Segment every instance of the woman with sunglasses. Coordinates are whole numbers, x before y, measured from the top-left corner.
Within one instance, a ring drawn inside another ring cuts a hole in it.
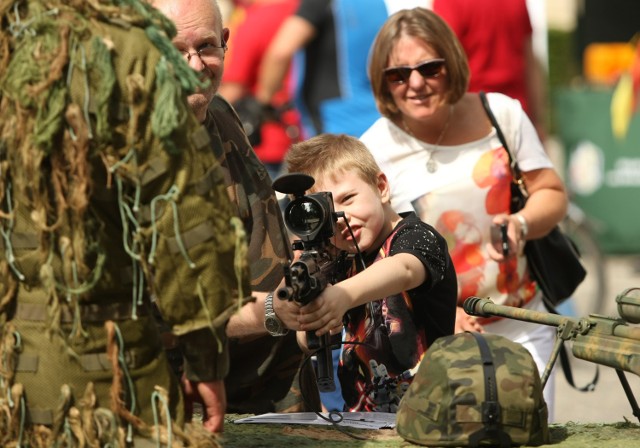
[[[458,277],[458,300],[460,305],[470,296],[490,297],[497,303],[545,311],[541,295],[528,272],[522,250],[525,240],[543,236],[566,215],[567,199],[563,183],[555,172],[531,123],[517,101],[498,93],[486,94],[489,104],[523,173],[530,196],[525,208],[515,215],[509,212],[511,176],[508,156],[489,120],[478,94],[468,92],[469,70],[465,54],[456,36],[441,18],[431,11],[417,8],[401,11],[390,17],[380,30],[372,48],[369,73],[378,108],[383,116],[364,133],[361,139],[368,147],[387,176],[391,187],[391,203],[397,212],[414,211],[446,237]],[[523,344],[530,350],[542,372],[552,350],[555,329],[506,319],[490,320],[472,318],[458,307],[456,331],[483,331],[500,334]],[[553,375],[544,389],[550,410],[553,394]]]

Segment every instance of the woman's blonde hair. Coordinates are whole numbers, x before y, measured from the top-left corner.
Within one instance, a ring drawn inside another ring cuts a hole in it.
[[[398,116],[400,112],[391,95],[388,85],[383,76],[384,69],[388,67],[390,56],[398,40],[404,36],[410,36],[421,40],[432,47],[440,58],[444,58],[448,85],[446,98],[448,103],[456,103],[466,92],[468,88],[470,73],[466,54],[455,34],[442,18],[430,10],[418,7],[410,10],[402,10],[389,17],[380,30],[377,35],[372,48],[368,72],[377,106],[381,114],[386,117],[392,119]]]
[[[285,157],[286,168],[289,173],[303,173],[311,176],[317,180],[321,179],[325,176],[334,176],[344,170],[352,170],[367,183],[376,188],[378,180],[378,175],[381,171],[373,156],[362,142],[354,137],[343,134],[335,134],[325,133],[292,145]]]

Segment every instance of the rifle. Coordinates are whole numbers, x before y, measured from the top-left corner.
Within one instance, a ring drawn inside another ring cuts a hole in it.
[[[640,376],[640,327],[629,326],[640,322],[640,288],[629,288],[616,297],[620,318],[591,314],[587,317],[575,318],[554,314],[495,304],[488,298],[469,297],[462,306],[468,315],[484,317],[497,316],[557,327],[557,336],[551,356],[541,377],[542,386],[544,387],[565,341],[571,341],[572,354],[577,358],[613,368],[616,372],[635,416],[640,420],[640,408],[634,396],[624,372],[632,373]]]
[[[285,193],[295,195],[295,199],[286,206],[284,214],[284,221],[287,228],[301,239],[293,242],[292,249],[302,251],[299,259],[283,269],[286,286],[277,290],[277,297],[282,300],[293,300],[303,305],[315,300],[328,285],[340,281],[345,273],[348,255],[346,251],[338,251],[331,243],[331,238],[336,234],[336,222],[339,214],[334,211],[333,200],[330,192],[321,192],[307,195],[303,194],[316,182],[311,176],[297,173],[280,176],[273,184],[275,190]],[[306,331],[308,349],[315,351],[317,364],[316,373],[318,388],[321,392],[330,392],[335,390],[333,367],[332,348],[339,347],[340,340],[332,342],[328,333],[319,338],[314,331]]]
[[[342,252],[336,257],[331,257],[328,251],[322,250],[303,250],[300,258],[289,267],[285,267],[285,281],[287,286],[278,289],[277,298],[284,300],[293,300],[303,305],[309,303],[320,295],[327,285],[338,281],[337,273],[345,270],[341,268],[346,258],[346,252]],[[335,385],[333,373],[333,366],[332,349],[339,347],[339,341],[331,342],[331,336],[327,333],[320,337],[316,336],[315,331],[306,331],[307,347],[316,353],[317,366],[316,371],[318,389],[322,392],[330,392],[335,390]],[[293,249],[297,249],[295,242]]]

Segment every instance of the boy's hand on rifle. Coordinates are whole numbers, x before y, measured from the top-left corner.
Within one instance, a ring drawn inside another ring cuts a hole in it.
[[[300,325],[300,329],[305,331],[316,330],[316,335],[321,336],[326,333],[337,334],[341,332],[343,326],[342,322],[344,314],[351,306],[352,298],[345,289],[339,285],[329,285],[325,289],[317,298],[306,305],[300,308],[300,313],[298,317],[298,321]]]

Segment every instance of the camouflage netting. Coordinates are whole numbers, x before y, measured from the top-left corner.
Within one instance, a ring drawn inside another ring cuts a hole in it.
[[[123,446],[139,436],[158,439],[173,446],[210,446],[216,442],[203,431],[183,432],[182,399],[177,382],[169,370],[149,307],[149,297],[156,297],[163,317],[177,335],[208,328],[219,338],[229,315],[249,291],[246,263],[241,255],[245,247],[224,188],[215,171],[220,168],[208,148],[206,133],[190,114],[183,95],[196,89],[200,82],[167,38],[175,33],[172,24],[145,3],[132,0],[6,1],[0,2],[0,215],[0,446]],[[194,194],[194,184],[213,184],[207,191]]]

